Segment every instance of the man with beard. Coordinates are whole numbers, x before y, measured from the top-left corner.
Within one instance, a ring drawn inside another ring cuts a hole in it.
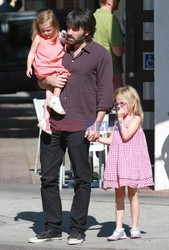
[[[39,83],[39,86],[44,89],[49,85],[55,87],[61,87],[62,91],[60,96],[61,102],[66,112],[64,117],[54,112],[51,114],[50,123],[52,134],[51,136],[42,132],[41,139],[41,164],[42,172],[41,183],[42,181],[41,192],[42,200],[45,217],[45,229],[35,237],[28,240],[33,243],[48,241],[54,239],[62,239],[62,234],[61,224],[62,220],[62,209],[58,183],[58,175],[60,167],[67,147],[73,172],[75,184],[74,189],[75,194],[73,200],[70,215],[70,235],[68,238],[68,245],[81,244],[85,238],[85,227],[87,219],[91,188],[91,181],[90,166],[88,161],[90,141],[97,141],[99,137],[101,122],[103,120],[105,113],[110,111],[112,107],[112,97],[113,93],[112,82],[113,77],[112,68],[112,62],[110,54],[107,50],[100,45],[92,41],[96,23],[91,10],[75,9],[67,15],[67,39],[68,47],[64,56],[62,64],[69,71],[71,75],[68,79],[63,75],[58,76],[54,75],[49,76]]]

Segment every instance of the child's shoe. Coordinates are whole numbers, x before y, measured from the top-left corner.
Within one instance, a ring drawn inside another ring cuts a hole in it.
[[[136,239],[141,238],[141,233],[139,229],[140,228],[134,228],[136,229],[131,229],[130,232],[130,238],[132,239]]]
[[[56,112],[59,114],[64,115],[65,115],[65,112],[61,104],[60,99],[59,97],[53,97],[53,95],[47,103],[47,105],[51,108]]]
[[[126,239],[126,234],[124,230],[124,228],[120,229],[115,229],[112,235],[107,238],[108,241],[114,241],[122,239]]]
[[[38,127],[42,129],[42,130],[50,135],[52,134],[52,131],[50,129],[50,124],[47,123],[45,119],[42,120],[41,119],[37,125]]]

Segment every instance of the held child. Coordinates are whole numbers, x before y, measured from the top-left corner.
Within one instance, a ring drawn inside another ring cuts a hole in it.
[[[64,48],[61,43],[59,36],[63,36],[61,38],[62,42],[66,31],[62,31],[62,33],[59,33],[59,23],[55,15],[52,10],[46,10],[38,13],[37,18],[33,21],[32,30],[32,43],[30,51],[28,55],[27,62],[27,68],[26,75],[31,78],[32,74],[32,66],[33,64],[35,76],[40,80],[44,79],[46,76],[51,75],[55,73],[56,75],[63,74],[68,77],[70,75],[68,71],[62,66],[62,59],[64,55]],[[62,115],[65,115],[65,112],[61,104],[59,96],[60,96],[61,90],[60,88],[52,88],[50,85],[46,91],[46,99],[44,107],[44,119],[39,122],[38,126],[51,135],[51,131],[50,129],[48,120],[50,116],[50,112],[51,108],[56,112]]]
[[[116,228],[112,235],[108,237],[107,241],[112,241],[127,238],[124,229],[122,228],[123,224],[124,210],[125,188],[127,185],[128,191],[128,196],[130,204],[130,208],[132,221],[132,226],[130,232],[132,238],[141,238],[141,234],[138,223],[139,215],[139,203],[137,189],[138,188],[154,185],[153,184],[151,165],[144,133],[142,128],[143,118],[143,112],[138,94],[134,88],[130,86],[127,86],[116,89],[114,96],[114,105],[117,116],[117,120],[114,128],[107,138],[99,137],[99,142],[110,145],[108,157],[105,169],[103,187],[104,189],[115,188],[115,198]]]

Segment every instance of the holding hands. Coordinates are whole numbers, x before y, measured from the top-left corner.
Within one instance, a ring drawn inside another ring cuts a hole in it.
[[[100,128],[103,120],[106,113],[105,111],[99,111],[97,114],[96,120],[92,126],[88,127],[88,128],[85,133],[85,138],[86,138],[90,141],[99,141],[100,135]]]
[[[93,124],[93,125],[86,130],[85,134],[85,138],[86,138],[90,141],[98,141],[99,140],[100,132],[100,130],[96,127],[98,127],[96,123]]]

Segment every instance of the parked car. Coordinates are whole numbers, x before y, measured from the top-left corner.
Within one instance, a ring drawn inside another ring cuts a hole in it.
[[[31,28],[34,17],[35,18],[37,11],[27,11],[25,12],[12,12],[4,13],[0,14],[0,94],[7,93],[14,93],[20,91],[30,91],[36,89],[36,83],[37,81],[34,75],[31,79],[26,76],[26,66],[27,56],[30,48],[31,42]],[[60,29],[65,29],[66,23],[66,18],[67,14],[70,10],[65,9],[63,10],[55,10],[56,15],[59,20],[60,24]]]

